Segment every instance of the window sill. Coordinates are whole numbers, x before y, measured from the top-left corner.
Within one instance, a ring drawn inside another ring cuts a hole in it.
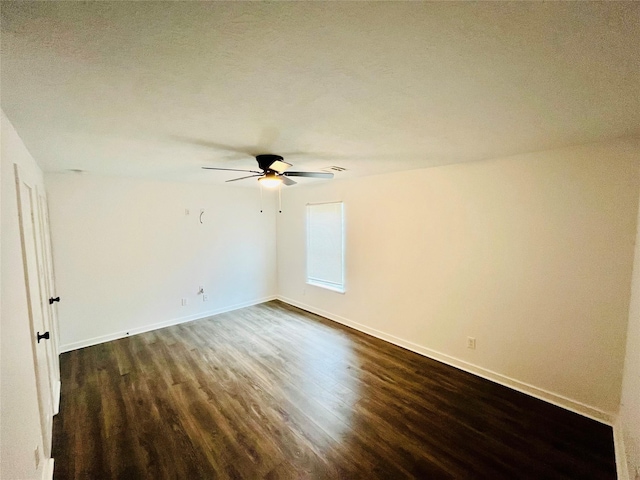
[[[319,282],[309,281],[305,282],[309,285],[310,285],[328,290],[342,294],[344,294],[346,291],[344,287],[338,287],[325,284]]]

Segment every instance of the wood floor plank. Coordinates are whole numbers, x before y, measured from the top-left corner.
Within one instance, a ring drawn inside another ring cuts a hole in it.
[[[542,479],[615,479],[612,428],[277,301],[272,302],[67,353],[61,356],[62,395],[60,413],[54,418],[55,479],[336,479]]]

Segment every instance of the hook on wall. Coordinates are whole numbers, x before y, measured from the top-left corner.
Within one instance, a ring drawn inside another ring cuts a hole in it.
[[[199,220],[202,225],[203,223],[203,215],[205,211],[204,209],[201,209],[200,212]]]

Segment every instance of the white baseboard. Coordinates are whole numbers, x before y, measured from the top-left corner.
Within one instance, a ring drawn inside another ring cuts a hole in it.
[[[54,390],[53,394],[54,398],[53,413],[54,416],[58,414],[59,412],[60,403],[61,387],[61,381],[59,380],[54,383]]]
[[[43,468],[41,480],[53,480],[54,474],[54,458],[50,458],[45,461]]]
[[[630,477],[626,456],[626,451],[624,443],[624,438],[622,426],[619,415],[613,425],[613,430],[615,454],[617,477],[618,480],[631,480]]]
[[[166,327],[197,320],[246,307],[262,303],[276,299],[276,296],[269,296],[263,298],[224,307],[183,317],[168,320],[127,330],[104,335],[67,344],[60,346],[60,352],[63,353],[82,348],[95,345],[122,338]]]
[[[521,392],[576,413],[608,425],[612,426],[615,418],[615,414],[601,410],[583,403],[512,378],[431,349],[394,336],[340,316],[279,295],[278,299],[286,303],[337,322],[406,349],[486,379]]]

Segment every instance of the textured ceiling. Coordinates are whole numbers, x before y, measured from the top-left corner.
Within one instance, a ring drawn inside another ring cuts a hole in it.
[[[85,170],[90,172],[187,181],[219,182],[234,177],[233,173],[201,171],[201,165],[255,169],[253,158],[224,149],[228,146],[258,153],[280,153],[298,169],[320,169],[335,164],[349,169],[338,178],[484,159],[640,134],[640,2],[351,3],[139,2],[2,2],[1,104],[36,160],[48,171]]]

